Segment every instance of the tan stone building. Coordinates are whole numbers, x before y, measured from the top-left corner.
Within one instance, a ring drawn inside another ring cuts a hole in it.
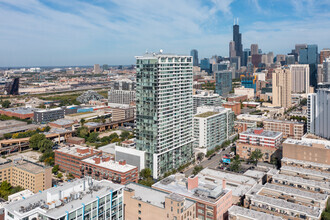
[[[272,101],[274,106],[278,106],[286,108],[290,108],[292,104],[291,101],[291,89],[292,85],[291,80],[291,72],[289,68],[277,68],[279,69],[275,69],[273,74],[272,75],[272,95],[273,93]]]
[[[196,219],[196,204],[194,201],[186,199],[184,197],[174,193],[169,194],[155,189],[134,183],[131,183],[125,186],[124,192],[125,214],[125,219],[130,220],[149,220],[162,219],[191,220]]]
[[[135,108],[133,107],[115,107],[117,108],[112,108],[112,121],[117,121],[124,120],[130,118],[134,118],[134,114]]]
[[[283,133],[283,138],[287,138],[302,139],[300,138],[304,135],[305,129],[305,124],[301,122],[293,121],[275,120],[271,119],[267,119],[263,121],[264,128],[265,130],[281,132]]]
[[[7,162],[0,165],[0,182],[5,181],[9,182],[13,186],[20,186],[24,188],[24,189],[28,189],[35,193],[39,192],[52,187],[52,167],[40,165],[23,159],[12,162]]]

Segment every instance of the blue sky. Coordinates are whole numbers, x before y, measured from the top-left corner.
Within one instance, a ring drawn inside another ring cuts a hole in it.
[[[0,66],[90,65],[95,63],[106,64],[131,64],[135,62],[134,55],[141,55],[146,51],[157,51],[162,48],[167,53],[188,54],[192,48],[198,49],[200,57],[209,57],[215,54],[219,55],[228,56],[228,45],[232,37],[232,26],[234,17],[238,17],[242,35],[243,48],[247,48],[252,43],[258,43],[263,52],[274,51],[274,53],[289,53],[296,43],[303,43],[318,44],[320,49],[330,46],[330,0],[92,0],[0,0]]]

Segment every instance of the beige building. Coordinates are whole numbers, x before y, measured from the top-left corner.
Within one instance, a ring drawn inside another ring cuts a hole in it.
[[[145,220],[166,219],[187,220],[191,220],[196,219],[196,204],[193,200],[186,199],[182,196],[174,193],[168,194],[170,193],[163,192],[141,185],[134,183],[130,183],[124,188],[125,219],[130,220]]]
[[[306,94],[310,93],[309,89],[310,87],[310,72],[309,65],[307,64],[292,64],[294,65],[290,65],[291,76],[292,78],[291,79],[292,85],[291,83],[293,93],[306,93]]]
[[[28,189],[35,193],[39,192],[52,187],[52,167],[45,166],[38,164],[22,159],[21,160],[17,160],[13,162],[6,162],[0,165],[0,182],[7,181],[13,186],[20,186],[24,188],[24,189]]]
[[[292,85],[291,80],[291,72],[289,68],[277,68],[272,75],[272,95],[273,93],[272,101],[274,106],[278,106],[286,108],[290,108],[291,106],[291,94],[292,88],[291,90]]]
[[[112,121],[117,121],[124,120],[130,118],[134,118],[135,107],[134,107],[128,106],[130,107],[120,107],[112,108]]]
[[[283,137],[286,138],[291,137],[289,138],[300,139],[304,135],[304,131],[305,127],[304,123],[300,122],[293,121],[275,120],[271,119],[267,119],[263,121],[264,128],[265,130],[281,132],[283,133]]]

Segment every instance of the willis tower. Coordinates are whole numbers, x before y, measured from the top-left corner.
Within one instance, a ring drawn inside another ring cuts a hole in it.
[[[239,56],[241,60],[241,64],[242,62],[242,58],[243,54],[241,38],[241,33],[239,33],[239,29],[238,20],[237,18],[237,22],[235,25],[235,21],[234,19],[233,32],[233,40],[235,43],[235,48],[236,56]]]

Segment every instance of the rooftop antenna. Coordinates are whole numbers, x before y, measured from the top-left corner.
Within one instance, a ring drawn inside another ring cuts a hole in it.
[[[239,18],[237,18],[237,25],[239,25]]]
[[[235,17],[234,20],[233,25],[235,25]]]

